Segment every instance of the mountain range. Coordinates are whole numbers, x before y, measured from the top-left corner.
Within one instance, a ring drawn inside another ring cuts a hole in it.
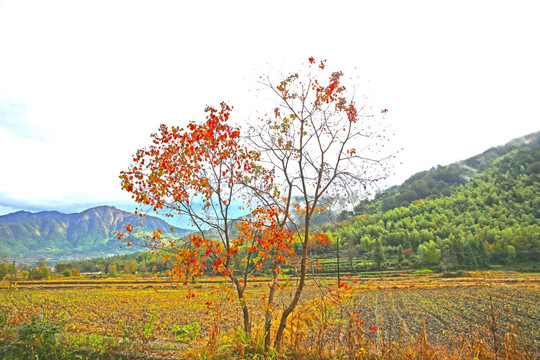
[[[136,214],[118,209],[111,206],[100,206],[85,210],[79,213],[67,214],[55,211],[46,211],[34,213],[22,211],[0,216],[0,254],[26,262],[32,262],[42,257],[55,261],[77,259],[125,253],[140,250],[140,248],[127,246],[114,234],[128,224],[136,225],[132,233],[135,237],[142,238],[160,228],[164,233],[178,237],[185,233],[189,230],[174,227],[158,217],[145,216],[143,220]]]

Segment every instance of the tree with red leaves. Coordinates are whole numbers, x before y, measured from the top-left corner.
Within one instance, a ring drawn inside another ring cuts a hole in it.
[[[386,175],[385,160],[368,151],[373,145],[377,149],[383,137],[371,129],[370,122],[377,122],[376,114],[366,114],[342,83],[343,73],[333,72],[325,78],[326,62],[310,58],[304,73],[291,74],[274,83],[269,77],[260,79],[262,86],[276,96],[277,104],[270,114],[248,128],[248,137],[241,137],[241,130],[228,124],[232,108],[223,102],[218,109],[207,107],[207,120],[199,124],[192,121],[186,128],[161,126],[158,133],[152,135],[153,143],[150,147],[138,150],[129,169],[121,173],[122,187],[129,192],[137,203],[171,216],[186,216],[197,230],[182,242],[165,239],[158,230],[148,240],[147,245],[154,249],[172,248],[175,265],[171,275],[188,282],[210,270],[228,277],[242,309],[244,329],[247,335],[251,335],[252,315],[245,295],[252,275],[264,268],[272,274],[267,293],[262,299],[265,303],[264,338],[265,350],[272,346],[272,320],[279,316],[273,347],[280,348],[288,318],[298,304],[305,285],[309,263],[308,250],[313,244],[330,242],[326,235],[313,233],[311,223],[314,214],[326,211],[337,196],[356,195],[371,183]],[[299,276],[292,300],[282,308],[275,304],[282,267],[293,255],[299,258]],[[238,218],[233,216],[239,205],[250,215]],[[302,251],[294,255],[295,242]],[[128,226],[124,229],[129,233],[133,228]]]

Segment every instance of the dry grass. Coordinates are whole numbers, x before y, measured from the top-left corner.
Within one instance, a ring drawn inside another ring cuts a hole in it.
[[[537,325],[540,320],[539,275],[475,273],[471,276],[454,279],[407,277],[388,279],[344,278],[346,285],[338,289],[335,280],[327,279],[310,282],[304,294],[301,305],[291,317],[286,330],[284,349],[278,358],[335,359],[367,358],[372,359],[474,359],[536,359],[540,349],[540,330]],[[19,283],[15,291],[0,290],[0,311],[6,315],[5,326],[14,328],[34,316],[65,322],[63,333],[67,335],[98,336],[108,339],[125,339],[126,350],[135,349],[138,356],[142,354],[165,358],[269,358],[277,354],[262,354],[262,296],[267,292],[267,279],[259,279],[253,286],[248,299],[254,314],[254,333],[249,340],[238,327],[242,320],[235,298],[230,294],[227,284],[216,279],[194,284],[176,286],[166,282],[143,279],[85,279],[79,280],[62,279],[55,281]],[[201,328],[194,340],[179,339],[175,330],[198,322]],[[281,290],[276,310],[291,296],[292,285]]]

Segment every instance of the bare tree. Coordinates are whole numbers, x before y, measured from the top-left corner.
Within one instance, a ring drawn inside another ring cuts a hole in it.
[[[273,194],[259,194],[266,205],[279,208],[279,226],[293,230],[301,245],[299,280],[292,300],[280,310],[280,320],[274,342],[276,348],[280,348],[288,318],[299,303],[305,285],[308,266],[308,251],[314,239],[311,223],[314,214],[330,209],[336,196],[355,198],[371,184],[387,176],[387,166],[390,156],[383,156],[380,151],[388,139],[379,132],[380,117],[386,113],[386,108],[369,115],[363,106],[356,103],[354,88],[349,91],[342,82],[343,72],[332,72],[328,75],[326,61],[317,62],[310,57],[306,72],[289,74],[276,82],[270,77],[260,78],[260,84],[272,93],[278,104],[271,113],[250,128],[251,145],[261,153],[261,159],[267,168],[275,172],[274,182],[277,189]],[[267,311],[266,321],[267,339],[265,346],[269,346],[270,326],[274,312]]]

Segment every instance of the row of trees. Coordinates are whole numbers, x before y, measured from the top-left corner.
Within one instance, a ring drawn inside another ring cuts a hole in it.
[[[24,266],[14,264],[14,262],[0,261],[0,280],[4,279],[29,280],[39,280],[48,279],[52,276],[70,277],[84,275],[88,274],[106,276],[133,275],[163,274],[173,267],[172,261],[167,262],[163,262],[158,259],[155,254],[151,254],[145,253],[134,254],[104,258],[99,258],[69,262],[60,262],[55,264],[54,267],[48,265],[44,259],[40,259],[36,264]]]
[[[160,274],[165,274],[173,268],[173,260],[171,259],[165,261],[161,261],[165,255],[148,252],[142,252],[130,254],[113,256],[105,258],[96,258],[65,263],[57,263],[55,266],[55,273],[60,274],[67,270],[72,270],[76,269],[79,273],[99,273],[104,276],[110,276],[131,275],[135,274],[139,275]]]
[[[44,259],[40,259],[35,265],[31,266],[20,266],[13,262],[8,261],[8,257],[3,255],[0,258],[0,280],[4,279],[11,280],[23,278],[21,279],[39,280],[46,279],[52,274],[51,270]]]

